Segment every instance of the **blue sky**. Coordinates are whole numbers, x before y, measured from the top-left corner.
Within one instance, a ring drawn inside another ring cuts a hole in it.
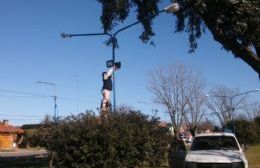
[[[50,85],[36,84],[37,80],[56,83],[57,88],[58,102],[58,113],[63,116],[80,113],[88,109],[96,110],[99,105],[101,98],[100,90],[102,85],[101,72],[105,70],[105,61],[111,59],[111,48],[104,45],[105,37],[78,37],[65,40],[60,37],[60,33],[64,32],[73,33],[98,33],[103,31],[99,18],[101,14],[101,6],[94,0],[46,0],[42,1],[30,0],[0,0],[0,9],[1,32],[0,41],[0,119],[9,119],[12,124],[19,125],[40,122],[46,114],[53,115],[53,99],[42,95],[53,95],[53,89]],[[161,111],[157,114],[167,121],[167,116],[159,106],[137,103],[141,101],[151,102],[152,96],[147,89],[149,78],[149,72],[159,66],[168,66],[173,64],[180,63],[199,71],[207,84],[207,90],[219,85],[234,88],[238,88],[243,91],[260,88],[258,76],[250,67],[240,60],[235,58],[229,53],[221,49],[221,45],[214,41],[208,30],[199,41],[199,46],[195,53],[188,55],[188,38],[186,34],[174,34],[174,18],[169,14],[162,14],[154,20],[155,41],[156,47],[144,44],[138,38],[142,30],[140,25],[131,28],[122,32],[118,35],[119,47],[116,51],[116,60],[122,62],[122,68],[116,74],[117,105],[127,104],[147,114],[151,114],[151,109],[157,108]],[[123,24],[117,26],[119,28],[135,21],[135,16],[133,15]],[[252,101],[260,100],[260,93],[251,94]],[[42,96],[31,95],[32,92]],[[161,7],[167,4],[167,0]]]

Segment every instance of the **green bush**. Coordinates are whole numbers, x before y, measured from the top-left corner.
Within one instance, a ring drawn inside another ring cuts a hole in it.
[[[71,116],[54,124],[45,127],[45,137],[43,137],[46,147],[49,152],[54,153],[54,164],[56,168],[138,168],[144,168],[152,167],[156,168],[161,167],[167,162],[167,153],[168,137],[165,133],[165,131],[158,127],[158,119],[149,119],[149,117],[139,112],[132,111],[123,113],[116,112],[111,114],[101,125],[98,119],[94,114],[90,113],[83,114],[76,116]]]
[[[24,130],[23,139],[21,143],[22,144],[18,144],[20,148],[36,147],[40,147],[40,144],[41,140],[39,134],[40,136],[39,131],[40,133],[39,129],[43,126],[40,124],[25,124],[20,128]]]
[[[256,139],[257,143],[260,143],[260,116],[256,116],[258,117],[255,117],[254,121],[255,125],[255,130],[257,137]]]
[[[238,119],[234,121],[235,131],[236,136],[240,144],[251,144],[256,143],[257,138],[256,129],[255,131],[255,126],[254,122],[243,119]],[[233,130],[233,122],[229,122],[227,125],[227,128],[230,128],[228,129]]]
[[[20,145],[19,143],[19,147],[22,148],[38,147],[39,145],[39,137],[37,136],[38,130],[36,129],[26,129],[28,130],[24,130],[23,140],[22,141]]]

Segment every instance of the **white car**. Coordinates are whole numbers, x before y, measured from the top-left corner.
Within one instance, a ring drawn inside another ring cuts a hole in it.
[[[248,168],[248,163],[244,154],[234,134],[230,133],[205,133],[196,135],[192,143],[190,151],[187,154],[185,158],[185,168]]]

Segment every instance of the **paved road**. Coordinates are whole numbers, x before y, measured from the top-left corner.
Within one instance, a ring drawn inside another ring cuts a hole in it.
[[[35,149],[31,150],[25,149],[18,149],[14,151],[2,152],[0,152],[0,158],[10,158],[25,157],[46,157],[47,155],[47,151],[42,149],[40,150]]]

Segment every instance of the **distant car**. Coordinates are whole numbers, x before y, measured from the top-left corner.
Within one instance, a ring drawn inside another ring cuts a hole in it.
[[[192,136],[188,136],[186,139],[186,143],[191,143],[193,139],[193,137]]]
[[[190,151],[187,154],[185,158],[185,168],[248,168],[248,162],[234,134],[230,133],[205,133],[196,135],[192,143]]]
[[[180,140],[186,141],[186,137],[184,136],[185,135],[180,133],[179,135],[179,139],[182,139]]]

